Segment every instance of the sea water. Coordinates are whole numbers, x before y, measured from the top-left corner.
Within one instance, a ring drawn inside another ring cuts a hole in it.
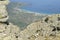
[[[44,14],[57,14],[57,13],[60,13],[60,0],[17,0],[19,2],[25,3],[29,5],[23,6],[23,7],[21,7],[21,9],[29,10],[29,11],[33,11],[34,12],[44,13]],[[13,1],[13,0],[12,0]],[[16,1],[16,0],[15,1]]]

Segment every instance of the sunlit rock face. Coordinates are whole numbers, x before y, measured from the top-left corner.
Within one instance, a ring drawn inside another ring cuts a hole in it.
[[[41,20],[37,22],[31,23],[33,24],[28,25],[26,29],[20,32],[20,34],[21,38],[19,39],[26,40],[60,40],[60,14],[52,14],[54,15],[49,15],[46,17],[45,17]]]
[[[8,12],[6,10],[6,5],[8,4],[8,0],[0,0],[0,40],[19,40],[20,36],[19,32],[20,34],[20,28],[18,26],[14,25],[8,21],[9,15],[8,17]]]
[[[8,5],[9,1],[10,0],[0,0],[0,5]]]
[[[6,5],[8,4],[8,0],[0,0],[0,22],[4,22],[8,20],[8,12],[6,10]]]

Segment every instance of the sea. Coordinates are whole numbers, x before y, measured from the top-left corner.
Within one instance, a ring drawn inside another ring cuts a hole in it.
[[[23,9],[35,12],[46,14],[60,14],[60,0],[17,0],[17,1],[25,4],[23,7],[20,8]],[[14,0],[12,0],[12,1],[13,1]],[[15,0],[15,1],[16,1],[16,0]]]

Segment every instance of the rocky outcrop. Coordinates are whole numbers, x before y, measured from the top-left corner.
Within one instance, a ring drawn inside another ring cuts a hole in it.
[[[0,23],[0,40],[18,40],[18,39],[20,35],[19,36],[20,30],[18,26],[14,25],[11,23],[8,24],[10,25],[3,24],[5,23]]]
[[[8,4],[8,0],[0,0],[0,40],[19,40],[20,36],[19,32],[20,34],[20,28],[18,26],[14,25],[7,20],[9,19],[8,12],[6,10],[6,5]]]
[[[20,39],[23,40],[60,40],[60,14],[52,14],[54,15],[50,15],[46,17],[45,17],[41,20],[37,22],[33,23],[29,25],[28,25],[26,29],[20,32]]]
[[[1,0],[0,3],[0,22],[4,22],[8,20],[9,16],[8,17],[8,12],[6,10],[6,6],[8,3],[8,1],[6,0],[7,1],[3,1]],[[6,3],[5,4],[5,2],[6,2]]]

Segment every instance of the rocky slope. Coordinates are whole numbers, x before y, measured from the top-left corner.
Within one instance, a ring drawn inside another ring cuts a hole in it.
[[[45,17],[41,20],[37,22],[31,23],[33,24],[28,25],[26,29],[20,32],[20,34],[21,38],[19,39],[24,40],[60,40],[60,14],[52,14],[54,15],[50,15],[46,17]]]

